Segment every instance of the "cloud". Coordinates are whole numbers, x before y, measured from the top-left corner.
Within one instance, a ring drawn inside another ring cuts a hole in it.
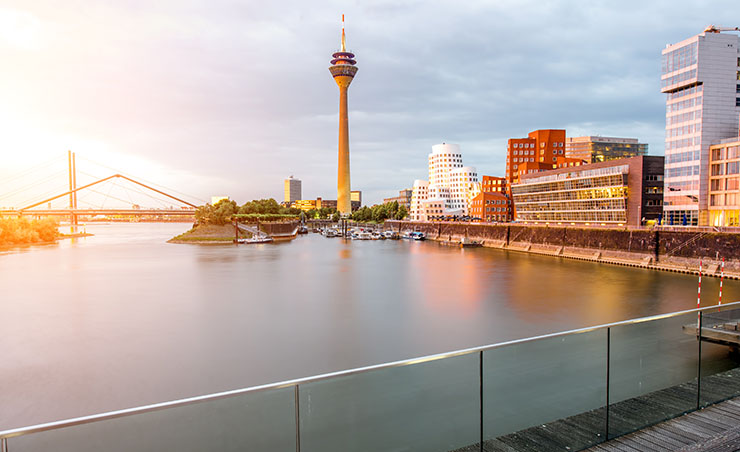
[[[22,17],[32,23],[33,46],[14,45],[0,74],[1,115],[22,118],[27,129],[44,130],[46,147],[68,148],[67,136],[101,143],[110,151],[147,159],[159,168],[171,168],[167,183],[202,198],[225,193],[241,202],[254,198],[282,196],[282,180],[291,174],[303,180],[304,197],[335,198],[338,92],[327,70],[332,52],[339,46],[339,14],[347,13],[347,45],[357,53],[359,72],[349,91],[352,186],[365,192],[364,199],[372,204],[410,185],[414,179],[427,177],[426,160],[433,144],[444,141],[461,143],[466,165],[476,166],[480,174],[503,174],[506,138],[523,136],[537,128],[567,128],[569,135],[591,134],[636,137],[650,144],[651,154],[663,152],[664,98],[659,91],[660,52],[666,43],[684,39],[725,17],[735,4],[729,1],[703,2],[510,1],[428,2],[288,2],[278,3],[223,1],[181,2],[66,2],[17,2],[8,9],[0,9],[0,17]],[[41,152],[31,144],[4,142],[0,136],[0,145],[17,153]]]

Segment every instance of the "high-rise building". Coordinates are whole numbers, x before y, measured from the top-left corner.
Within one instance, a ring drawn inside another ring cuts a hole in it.
[[[352,190],[350,198],[352,203],[354,204],[356,203],[361,206],[362,202],[362,192],[358,190]]]
[[[463,166],[459,145],[443,143],[432,146],[432,153],[428,155],[429,173],[429,181],[416,180],[412,190],[411,211],[411,219],[422,219],[426,217],[423,211],[425,203],[421,201],[434,200],[441,200],[443,207],[443,215],[456,215],[460,216],[467,215],[470,202],[480,191],[477,172],[474,167]],[[437,210],[437,202],[433,208]]]
[[[284,180],[284,202],[290,204],[297,200],[300,200],[302,197],[302,188],[301,181],[295,178],[291,175],[290,177]]]
[[[337,209],[343,215],[349,215],[351,211],[349,141],[348,108],[347,96],[349,87],[358,70],[354,54],[346,50],[344,23],[344,15],[342,15],[341,49],[333,54],[332,65],[329,69],[339,88],[340,94],[339,117],[338,162],[337,195]]]
[[[566,157],[582,160],[586,163],[594,163],[598,162],[643,155],[647,155],[648,149],[648,144],[644,143],[639,143],[637,139],[633,138],[604,137],[600,136],[582,136],[580,137],[572,137],[566,138],[565,151]]]
[[[553,129],[541,129],[529,133],[527,138],[513,138],[508,140],[507,149],[506,177],[510,184],[517,183],[519,179],[518,171],[521,164],[526,163],[556,164],[558,157],[565,157],[565,144],[566,134],[565,130]]]
[[[740,110],[740,40],[737,35],[724,33],[714,27],[708,27],[704,32],[675,44],[667,45],[662,52],[662,91],[666,96],[664,224],[686,225],[708,225],[709,147],[724,139],[738,137],[738,114]]]

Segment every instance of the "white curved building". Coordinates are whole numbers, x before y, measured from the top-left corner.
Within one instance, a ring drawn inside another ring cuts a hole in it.
[[[477,172],[475,167],[463,166],[463,160],[459,145],[443,143],[432,146],[432,153],[428,155],[429,175],[429,181],[415,180],[412,194],[411,215],[411,220],[426,221],[431,215],[468,215],[470,202],[480,190]],[[429,203],[425,201],[441,201],[443,207],[440,213],[439,202]],[[434,206],[434,212],[428,212],[426,206]]]

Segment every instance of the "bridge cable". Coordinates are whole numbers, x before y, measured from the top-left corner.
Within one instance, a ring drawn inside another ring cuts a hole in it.
[[[61,174],[65,173],[65,171],[61,171],[48,176],[41,180],[22,186],[10,191],[3,194],[0,199],[6,199],[17,194],[28,190],[44,184],[50,181],[58,179]],[[37,195],[35,198],[36,199],[40,198]]]
[[[132,188],[119,184],[112,180],[105,183],[111,184],[107,194],[90,188],[86,189],[96,193],[105,197],[111,198],[124,203],[129,204],[132,206],[139,203],[134,201],[133,200],[130,195],[130,191],[133,190]],[[129,201],[114,196],[109,194],[112,190],[113,186],[120,188],[126,195]],[[97,177],[87,173],[82,173],[91,177],[95,178]],[[149,194],[142,191],[140,192],[146,196],[151,197]],[[160,199],[152,198],[160,202],[159,203],[164,205]]]
[[[42,168],[44,168],[53,165],[51,164],[61,163],[61,154],[59,157],[55,157],[51,159],[28,168],[14,175],[4,179],[2,183],[8,183],[15,180],[25,176]]]
[[[168,204],[164,201],[159,198],[157,198],[142,190],[143,189],[133,188],[128,188],[128,189],[141,194],[150,198],[160,203],[163,207],[167,208],[171,206],[173,204]]]
[[[154,182],[149,180],[138,177],[128,175],[128,176],[132,178],[160,188],[165,189],[172,192],[206,203],[207,201],[203,199],[196,196],[185,193],[179,191]],[[80,156],[80,158],[92,163],[111,170],[117,173],[127,175],[109,166],[85,157]]]

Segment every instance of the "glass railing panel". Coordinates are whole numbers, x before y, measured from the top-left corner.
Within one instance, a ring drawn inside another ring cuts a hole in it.
[[[526,451],[547,451],[580,450],[604,441],[606,432],[606,416],[607,329],[592,331],[536,340],[488,350],[483,355],[484,381],[483,392],[484,444],[487,450]]]
[[[702,316],[702,335],[700,395],[700,404],[704,406],[734,397],[740,396],[740,355],[737,350],[740,345],[740,308],[728,309],[719,307],[712,310],[704,312]]]
[[[609,438],[615,437],[680,415],[696,409],[699,343],[694,332],[689,329],[697,324],[698,313],[691,313],[660,319],[611,327],[610,381]]]
[[[86,424],[8,439],[9,450],[16,452],[97,452],[101,451],[112,452],[171,451],[184,452],[221,451],[276,451],[295,452],[296,448],[294,396],[293,386],[242,395]]]
[[[465,355],[414,364],[382,369],[303,384],[299,386],[301,452],[392,451],[450,451],[477,444],[480,436],[479,375],[479,353]]]

